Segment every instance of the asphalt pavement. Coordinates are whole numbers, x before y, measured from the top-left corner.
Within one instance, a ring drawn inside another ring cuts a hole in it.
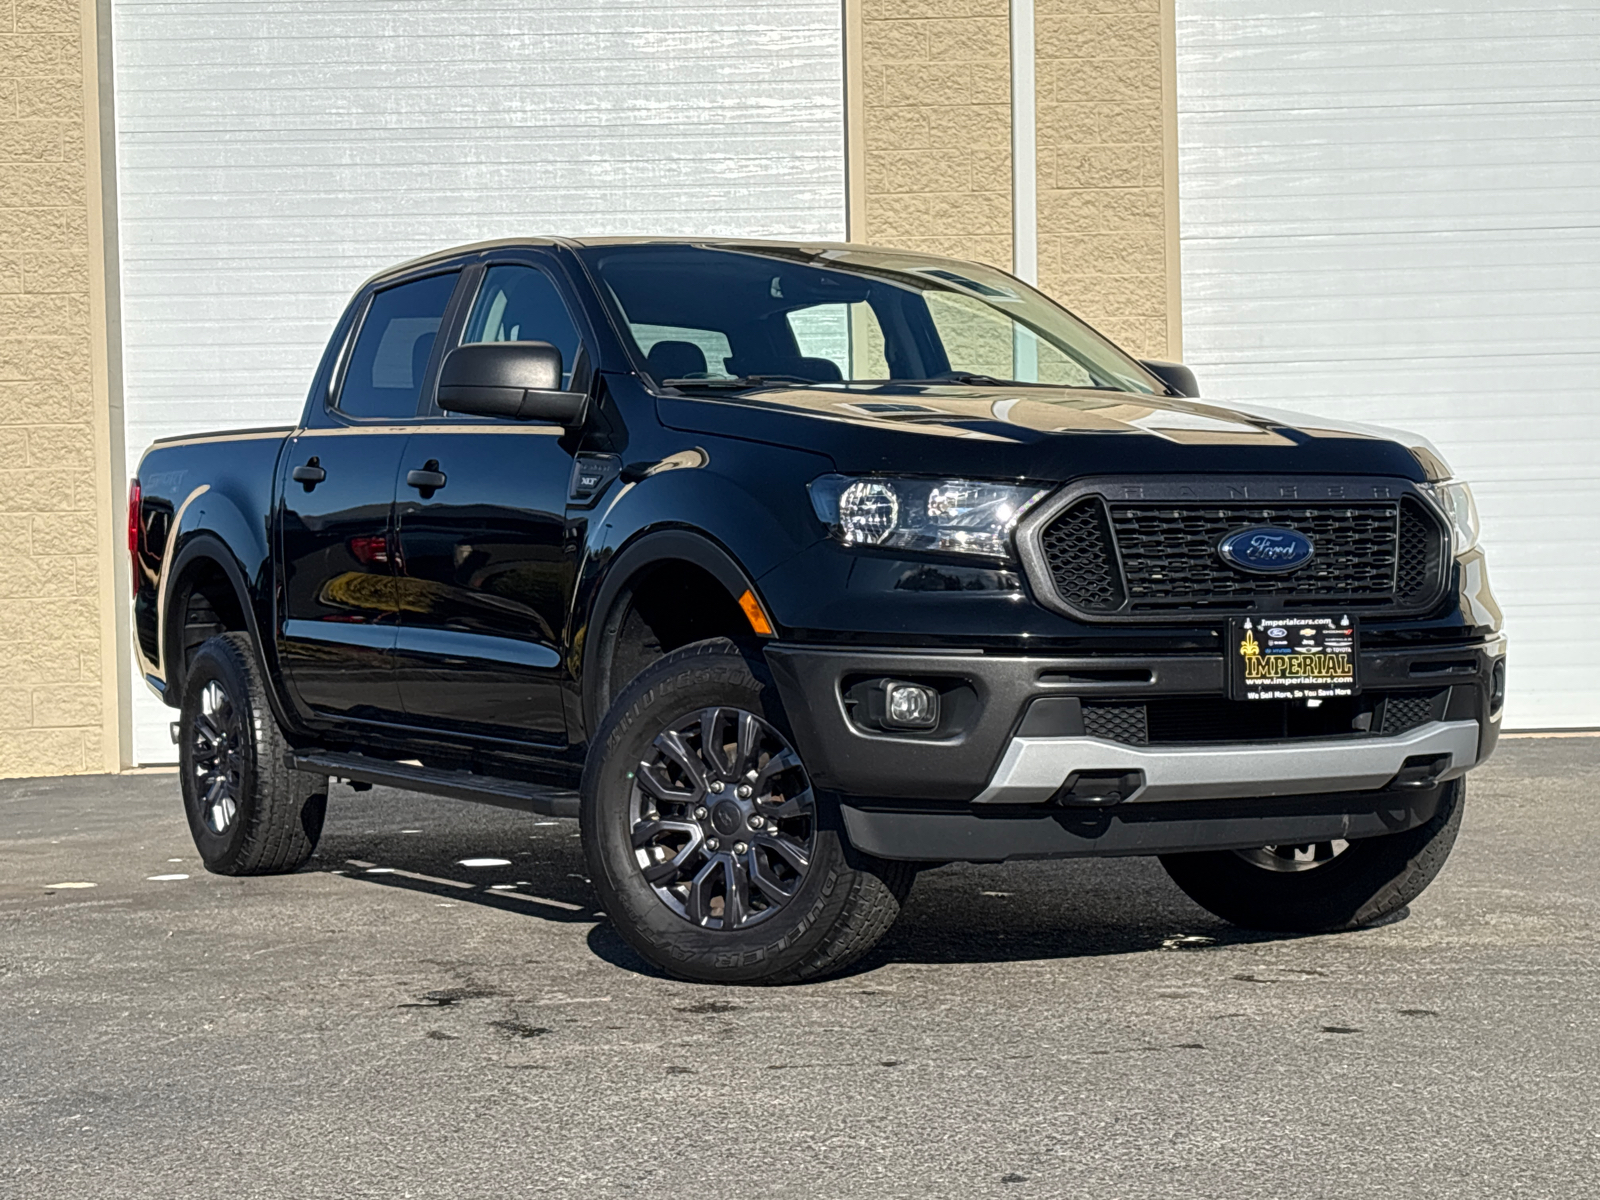
[[[1462,836],[1441,878],[1398,921],[1343,936],[1265,938],[1231,929],[1191,904],[1149,859],[946,867],[920,875],[898,926],[871,960],[846,977],[785,989],[707,987],[669,980],[646,969],[595,911],[574,824],[398,792],[336,789],[319,855],[296,876],[237,879],[207,875],[194,856],[171,773],[0,782],[0,1196],[9,1197],[973,1197],[1600,1197],[1600,796],[1600,738],[1511,739],[1472,779]]]

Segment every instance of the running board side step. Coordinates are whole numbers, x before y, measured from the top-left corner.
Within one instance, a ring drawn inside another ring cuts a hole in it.
[[[444,770],[352,753],[319,751],[289,754],[289,765],[294,769],[311,773],[505,807],[547,816],[577,817],[580,798],[575,791],[523,781],[487,776],[461,770]]]

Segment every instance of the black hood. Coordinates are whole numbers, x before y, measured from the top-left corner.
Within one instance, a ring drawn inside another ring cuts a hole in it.
[[[1151,473],[1366,474],[1422,479],[1443,477],[1447,470],[1424,439],[1372,427],[1349,425],[1301,414],[1225,407],[1194,400],[1067,388],[890,384],[772,389],[741,395],[708,394],[684,399],[662,397],[658,402],[662,422],[672,428],[804,448],[830,457],[844,473],[887,472],[1058,482],[1091,474]]]

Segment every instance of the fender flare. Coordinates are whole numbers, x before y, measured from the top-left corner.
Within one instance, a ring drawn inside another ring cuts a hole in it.
[[[607,695],[608,671],[623,605],[631,581],[654,563],[683,560],[708,572],[736,602],[747,590],[761,602],[755,583],[730,552],[704,533],[677,528],[645,533],[624,546],[607,562],[585,625],[595,639],[587,638],[580,670],[582,713],[587,735],[595,732],[611,698]],[[762,611],[771,612],[763,602]],[[592,664],[602,669],[590,669]]]
[[[288,731],[296,728],[281,700],[278,689],[281,685],[274,656],[269,657],[269,648],[262,636],[249,585],[233,551],[219,536],[208,531],[197,531],[188,537],[171,562],[170,577],[176,584],[196,561],[204,559],[215,563],[229,581],[244,617],[246,630],[255,646],[261,667],[268,681],[268,700],[281,729]],[[181,629],[168,619],[167,614],[176,596],[176,591],[166,594],[167,606],[163,611],[161,627],[162,668],[166,684],[164,697],[172,707],[180,707],[184,682],[182,665],[176,652]]]

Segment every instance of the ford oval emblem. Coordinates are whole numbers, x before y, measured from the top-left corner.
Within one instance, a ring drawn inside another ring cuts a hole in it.
[[[1314,544],[1310,538],[1296,530],[1273,526],[1257,526],[1236,531],[1225,536],[1218,545],[1218,552],[1224,560],[1247,572],[1262,574],[1284,573],[1305,565],[1315,554]]]

